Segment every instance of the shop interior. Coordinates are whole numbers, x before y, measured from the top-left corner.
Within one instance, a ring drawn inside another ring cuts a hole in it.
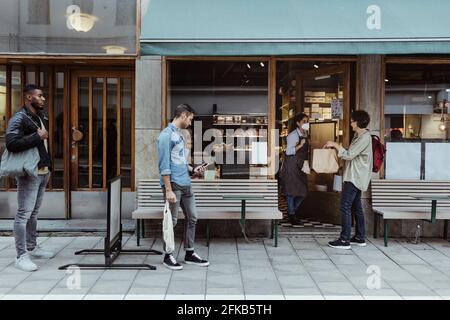
[[[167,120],[169,121],[175,107],[181,103],[189,103],[196,111],[192,129],[185,132],[192,164],[210,163],[203,179],[277,179],[279,174],[270,175],[268,156],[268,136],[271,130],[275,129],[277,140],[274,151],[281,160],[285,151],[287,134],[295,128],[293,118],[296,113],[303,112],[309,115],[310,127],[309,134],[311,149],[322,148],[326,141],[331,140],[347,145],[351,137],[348,125],[350,112],[354,105],[354,67],[351,63],[314,61],[299,61],[285,60],[276,62],[276,72],[275,110],[269,110],[269,70],[268,61],[183,61],[175,60],[169,62],[168,105]],[[334,188],[335,177],[331,174],[317,174],[313,173],[308,176],[309,200],[299,210],[299,217],[339,224],[338,210],[333,206],[339,201],[339,189]],[[280,191],[280,210],[285,211],[284,198]],[[274,119],[269,119],[269,112],[274,113]]]

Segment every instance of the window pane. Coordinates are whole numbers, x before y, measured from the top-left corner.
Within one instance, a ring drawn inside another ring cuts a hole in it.
[[[173,117],[175,109],[179,104],[188,103],[195,111],[195,118],[190,129],[182,131],[185,137],[188,161],[195,165],[215,161],[216,165],[210,165],[205,176],[209,178],[219,177],[223,179],[230,179],[267,177],[267,165],[262,164],[267,156],[258,151],[267,147],[268,111],[268,66],[260,63],[252,62],[181,61],[170,63],[170,72],[169,103],[171,112],[169,119]],[[261,162],[255,160],[255,155],[262,155]]]
[[[6,66],[0,64],[0,154],[3,154],[4,149],[5,145],[5,135],[7,126],[6,117]],[[6,178],[0,178],[0,189],[6,188]]]
[[[36,84],[38,83],[36,79],[36,67],[34,66],[26,66],[25,69],[26,76],[26,80],[25,80],[27,84]]]
[[[93,125],[92,132],[92,137],[93,163],[93,188],[103,188],[103,88],[104,78],[94,78],[93,81],[93,104],[92,121]]]
[[[121,79],[121,156],[121,171],[122,183],[123,187],[131,187],[131,172],[132,168],[131,159],[131,154],[132,138],[131,140],[132,128],[132,83],[131,79]]]
[[[63,156],[64,148],[64,72],[57,72],[55,76],[53,104],[54,113],[53,114],[53,129],[54,131],[52,136],[53,140],[53,169],[52,176],[54,189],[62,189],[64,186],[64,160]]]
[[[89,78],[81,78],[78,83],[79,87],[78,100],[78,123],[79,129],[83,134],[83,139],[78,142],[78,188],[89,188]]]
[[[384,130],[385,140],[400,148],[400,144],[410,144],[415,143],[419,145],[421,151],[419,161],[416,161],[414,171],[418,172],[420,179],[433,180],[439,179],[435,172],[436,168],[448,168],[449,157],[445,147],[437,147],[436,143],[445,144],[449,142],[450,106],[450,65],[400,64],[387,64],[386,69],[384,109],[385,113],[385,126]],[[410,174],[405,170],[396,174],[397,179],[410,179]],[[386,162],[386,172],[392,172],[395,168],[394,164]],[[405,161],[400,159],[410,159],[403,153],[398,153],[398,161]],[[442,172],[441,178],[447,177],[447,172]],[[392,176],[385,175],[387,179]]]
[[[107,81],[107,128],[107,155],[106,153],[107,161],[107,180],[111,179],[117,176],[117,155],[118,157],[117,148],[117,87],[118,79],[114,78],[108,78]]]
[[[44,0],[28,0],[24,1],[12,0],[2,0],[0,14],[0,30],[2,30],[2,37],[0,37],[0,52],[9,53],[84,54],[123,54],[132,55],[136,53],[136,0],[118,0],[96,1],[94,6],[94,0],[56,1]]]
[[[13,66],[11,76],[11,100],[12,114],[13,114],[19,110],[22,106],[22,86],[21,71],[21,67],[19,66]]]

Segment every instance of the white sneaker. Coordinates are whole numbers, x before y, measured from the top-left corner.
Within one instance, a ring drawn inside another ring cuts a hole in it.
[[[31,260],[28,253],[26,253],[15,259],[15,267],[18,269],[29,272],[38,270],[38,266],[32,261]]]
[[[52,252],[47,250],[42,249],[41,247],[37,245],[32,251],[28,251],[30,255],[36,258],[40,258],[49,259],[54,257],[56,255]]]

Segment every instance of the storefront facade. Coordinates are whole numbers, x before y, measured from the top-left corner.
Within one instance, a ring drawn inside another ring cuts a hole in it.
[[[41,218],[61,219],[74,218],[104,218],[106,206],[106,188],[108,179],[118,174],[123,177],[124,191],[124,206],[130,212],[134,205],[134,99],[135,76],[134,65],[138,50],[137,40],[138,6],[136,1],[92,1],[88,0],[72,1],[15,1],[5,0],[0,2],[2,8],[0,15],[0,147],[3,152],[7,124],[12,115],[23,105],[22,90],[25,84],[36,84],[42,87],[46,100],[45,112],[49,117],[50,148],[53,165],[53,172],[40,213]],[[13,179],[1,178],[0,183],[0,218],[13,218],[16,211],[16,185]]]
[[[386,143],[389,151],[384,168],[374,178],[411,179],[410,172],[418,179],[440,179],[439,172],[448,171],[444,161],[450,159],[447,149],[448,137],[446,100],[448,81],[445,70],[449,61],[450,39],[438,17],[443,15],[442,10],[449,5],[441,0],[425,7],[420,1],[397,2],[379,1],[378,6],[366,1],[301,1],[294,4],[290,1],[256,3],[232,1],[215,5],[204,1],[187,4],[177,2],[152,1],[143,13],[141,40],[141,56],[136,63],[136,94],[143,104],[136,103],[141,120],[136,120],[136,141],[146,153],[136,154],[136,169],[140,177],[157,178],[156,139],[159,132],[170,120],[173,109],[180,103],[189,103],[197,110],[199,124],[190,131],[193,163],[210,162],[212,153],[215,162],[221,152],[231,154],[235,162],[230,166],[221,155],[222,163],[210,168],[209,178],[277,179],[279,160],[285,146],[284,139],[291,126],[294,113],[305,112],[310,116],[312,148],[320,148],[326,140],[335,140],[347,147],[352,136],[349,124],[351,111],[360,109],[368,112],[371,117],[370,130]],[[333,190],[333,176],[309,175],[310,193],[300,213],[300,217],[340,224],[339,193]],[[418,222],[397,222],[392,234],[413,234]],[[373,226],[369,191],[364,199],[368,231]],[[440,235],[441,225],[424,225],[420,222],[426,235]],[[255,160],[262,149],[253,150],[259,143],[266,144],[267,156],[262,162]],[[403,165],[399,158],[410,159],[408,151],[416,158],[404,172],[397,171]],[[400,130],[402,141],[391,139]],[[417,159],[417,150],[428,149],[430,153],[420,154]],[[442,150],[438,157],[434,157],[435,150]],[[413,142],[421,146],[408,146]],[[226,140],[231,133],[233,140]]]

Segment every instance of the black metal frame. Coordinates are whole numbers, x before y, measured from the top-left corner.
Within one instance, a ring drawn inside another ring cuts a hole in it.
[[[162,252],[153,249],[143,250],[122,250],[122,226],[121,222],[122,214],[122,192],[121,177],[118,176],[108,181],[107,220],[107,233],[105,239],[104,249],[86,249],[75,252],[75,255],[95,253],[93,254],[103,253],[105,258],[105,264],[68,264],[57,268],[60,270],[66,269],[72,266],[87,269],[141,269],[156,270],[156,267],[148,264],[114,264],[114,260],[122,253],[137,253],[162,255]],[[120,191],[119,199],[120,198],[119,218],[120,224],[118,233],[115,235],[111,241],[111,204],[112,196],[111,185],[118,182],[120,185],[119,189]]]

